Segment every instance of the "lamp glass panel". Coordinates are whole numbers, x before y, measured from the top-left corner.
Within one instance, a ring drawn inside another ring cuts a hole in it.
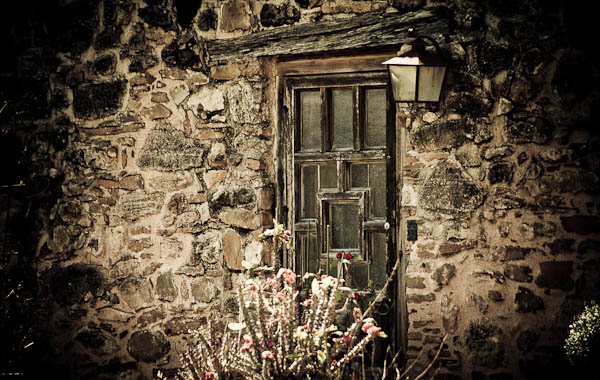
[[[405,66],[389,65],[388,67],[395,101],[414,101],[415,99],[416,82],[417,66]]]
[[[446,69],[444,66],[419,66],[419,80],[418,101],[429,102],[427,101],[437,102],[439,99]]]

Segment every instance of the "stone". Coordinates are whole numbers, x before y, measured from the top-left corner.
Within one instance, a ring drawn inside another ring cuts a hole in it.
[[[97,316],[99,320],[114,322],[126,322],[135,317],[135,314],[130,312],[125,311],[115,308],[109,306],[97,309]]]
[[[152,120],[156,120],[166,118],[168,118],[172,113],[168,108],[161,104],[155,104],[155,105],[141,109],[141,113],[142,115]]]
[[[407,295],[407,303],[417,303],[430,302],[434,301],[436,297],[434,293],[423,294],[413,293],[412,293]]]
[[[165,173],[161,174],[155,177],[150,178],[148,181],[149,186],[152,188],[164,191],[178,191],[184,189],[193,185],[194,181],[194,177],[192,173],[181,171],[175,171],[177,172]]]
[[[540,338],[539,334],[534,331],[530,330],[524,330],[519,333],[517,340],[517,347],[520,351],[524,353],[531,352],[535,347]]]
[[[533,280],[532,271],[530,267],[511,264],[507,264],[504,269],[504,276],[509,279],[519,282],[530,282]]]
[[[84,327],[78,331],[75,337],[75,340],[82,344],[86,348],[97,354],[108,354],[112,353],[117,350],[117,345],[113,338],[107,335],[97,328],[92,328]]]
[[[156,362],[167,355],[171,349],[170,343],[162,332],[158,331],[141,330],[132,333],[127,345],[127,350],[131,356],[137,360],[140,360],[146,362]]]
[[[500,302],[504,300],[504,296],[502,293],[502,292],[494,290],[488,290],[488,298],[493,301],[496,302]]]
[[[455,265],[446,263],[441,266],[437,268],[434,272],[431,277],[437,284],[439,290],[444,285],[449,284],[450,280],[454,277],[456,273],[456,269]]]
[[[169,93],[173,102],[178,105],[180,105],[187,98],[190,93],[188,88],[186,84],[181,84],[171,89]]]
[[[152,192],[140,191],[137,191],[121,195],[115,206],[112,210],[112,215],[124,220],[132,221],[142,217],[156,214],[160,212],[165,198],[165,193],[158,191]]]
[[[153,246],[153,242],[151,238],[147,237],[139,239],[132,239],[128,244],[127,248],[132,251],[136,252],[140,252],[144,250]]]
[[[440,255],[445,256],[450,256],[463,251],[472,249],[476,247],[476,242],[472,240],[467,240],[460,242],[446,242],[439,245],[438,251]]]
[[[116,80],[107,82],[93,83],[85,83],[78,86],[73,89],[73,112],[76,117],[84,119],[96,119],[112,115],[116,113],[120,110],[126,89],[126,81],[122,80]]]
[[[201,31],[207,31],[216,29],[217,24],[218,20],[218,17],[215,11],[211,7],[201,12],[197,19],[197,23],[198,27]]]
[[[421,289],[426,289],[425,278],[421,277],[407,276],[406,281],[406,287],[408,288]]]
[[[483,201],[483,195],[481,190],[476,184],[468,175],[456,160],[452,158],[448,158],[439,162],[433,169],[431,173],[424,182],[422,188],[419,201],[420,205],[427,210],[451,216],[458,216],[468,214],[480,206]]]
[[[246,1],[240,0],[229,0],[222,5],[221,12],[221,17],[220,30],[224,32],[232,32],[236,30],[249,31],[252,26],[252,12],[250,8],[250,4]]]
[[[503,131],[503,137],[505,142],[516,144],[530,143],[543,144],[547,142],[551,136],[551,128],[542,121],[539,119],[533,123],[526,121],[508,122]]]
[[[514,168],[512,164],[507,162],[499,162],[493,164],[489,169],[487,175],[488,180],[491,184],[495,184],[503,182],[510,183],[512,182],[514,172]]]
[[[204,303],[208,303],[214,300],[220,293],[219,289],[216,285],[214,279],[208,278],[196,278],[191,283],[191,292],[192,296],[196,301]]]
[[[133,310],[137,310],[151,303],[154,299],[153,295],[152,286],[148,279],[137,276],[131,276],[120,281],[118,287],[120,294],[119,298],[123,300],[125,304]]]
[[[225,108],[224,101],[225,99],[221,90],[216,88],[211,88],[204,86],[201,90],[191,95],[187,102],[188,106],[197,117],[200,117],[201,112],[214,112],[221,111]]]
[[[209,274],[221,274],[223,260],[222,247],[222,237],[220,232],[210,230],[198,236],[197,238],[193,243],[193,248],[194,256],[191,265],[196,265],[201,264]]]
[[[231,226],[249,230],[253,230],[259,228],[257,215],[253,212],[249,210],[241,208],[229,208],[219,213],[219,219],[224,223]]]
[[[93,68],[96,73],[100,75],[109,75],[114,74],[116,67],[116,58],[114,54],[105,54],[96,59],[93,64]]]
[[[410,135],[410,142],[418,151],[429,151],[453,148],[458,148],[464,144],[467,140],[466,136],[468,131],[474,128],[458,120],[451,120],[446,122],[434,123],[425,123],[417,127],[412,127]]]
[[[552,289],[558,289],[566,291],[573,289],[575,287],[575,283],[572,278],[573,268],[573,261],[547,261],[545,262],[540,262],[540,274],[535,280],[535,284],[541,288]]]
[[[207,328],[207,318],[203,317],[191,318],[179,316],[172,318],[163,323],[163,328],[165,332],[168,336],[175,336],[183,334],[187,334],[189,330],[197,330],[203,328]]]
[[[62,225],[59,225],[53,228],[52,235],[52,239],[53,247],[56,252],[65,252],[69,248],[71,240],[71,234],[66,226]]]
[[[542,298],[536,295],[530,290],[524,287],[518,286],[518,291],[515,295],[515,299],[516,311],[522,313],[534,313],[539,310],[543,310],[545,307],[544,302]]]
[[[163,47],[161,51],[161,57],[163,61],[167,66],[186,70],[200,71],[204,70],[204,63],[206,59],[205,54],[202,48],[203,44],[193,32],[189,30],[185,30],[184,32],[178,34],[178,38],[173,39],[171,43]]]
[[[122,178],[119,182],[120,189],[121,188],[127,190],[133,191],[138,190],[143,190],[144,186],[144,181],[142,176],[138,174],[134,174],[136,175],[128,175]]]
[[[234,82],[228,86],[226,92],[227,96],[228,108],[231,120],[236,123],[251,124],[257,124],[262,122],[264,118],[261,112],[261,106],[264,101],[262,91],[253,87],[252,84],[245,80],[243,80]]]
[[[223,251],[225,262],[229,269],[236,270],[243,270],[242,262],[244,258],[241,248],[241,239],[239,235],[235,230],[231,229],[227,229],[223,236]]]
[[[459,310],[457,305],[452,299],[451,295],[443,295],[442,299],[440,304],[441,308],[442,324],[445,331],[450,334],[455,332],[458,325],[458,314]]]
[[[593,172],[580,170],[563,170],[558,172],[545,174],[540,177],[540,188],[543,192],[552,193],[575,193],[584,192],[592,194],[598,194],[600,187],[600,182],[597,176]]]
[[[300,20],[300,11],[289,3],[278,5],[267,3],[261,7],[260,18],[261,24],[266,27],[279,26],[293,24]]]
[[[560,238],[544,244],[545,247],[549,248],[551,255],[567,254],[571,254],[575,253],[574,242],[575,244],[575,239],[569,238]]]
[[[580,254],[593,253],[597,254],[600,253],[600,240],[592,239],[583,239],[579,244],[577,248],[577,252]]]
[[[221,167],[227,165],[226,156],[226,145],[220,142],[212,143],[207,159],[208,163],[211,167]]]
[[[175,17],[167,0],[147,0],[147,6],[138,10],[139,17],[151,26],[162,28],[165,30],[175,30]]]
[[[104,268],[98,265],[77,263],[64,267],[57,267],[50,270],[47,275],[49,284],[54,300],[61,305],[71,305],[84,302],[88,293],[95,297],[99,297],[104,294],[108,285],[107,280],[106,272]]]
[[[200,167],[203,165],[203,156],[206,150],[205,146],[198,140],[184,136],[184,131],[155,128],[149,134],[140,152],[137,162],[140,167],[146,169],[153,169],[161,171],[174,171]]]
[[[173,276],[172,272],[165,272],[160,274],[157,278],[155,287],[158,298],[165,301],[172,302],[177,298],[178,292],[173,280]]]
[[[465,333],[464,339],[466,346],[471,352],[473,360],[473,364],[492,369],[499,368],[504,365],[505,357],[505,347],[501,339],[503,333],[501,329],[493,324],[485,318],[477,322],[471,321]]]
[[[125,258],[127,259],[122,259],[113,264],[111,268],[110,273],[111,277],[118,279],[122,279],[138,273],[139,273],[141,268],[140,264],[138,260],[134,258]]]
[[[151,94],[151,101],[155,103],[165,103],[169,102],[169,97],[167,93],[165,92],[160,91],[156,91]]]
[[[567,232],[572,232],[581,235],[587,235],[600,232],[600,217],[591,215],[576,215],[572,216],[560,216],[562,228]]]

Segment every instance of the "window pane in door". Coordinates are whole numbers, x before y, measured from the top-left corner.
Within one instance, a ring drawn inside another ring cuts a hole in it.
[[[376,232],[370,234],[370,255],[369,259],[370,263],[369,268],[369,276],[374,287],[379,288],[383,287],[386,281],[386,257],[387,253],[386,246],[386,234],[382,232]]]
[[[386,217],[386,164],[384,163],[369,164],[369,182],[371,202],[371,206],[370,217]]]
[[[319,249],[316,230],[317,226],[315,222],[314,227],[316,232],[304,233],[296,233],[296,249],[298,261],[297,264],[302,274],[308,272],[317,273],[319,270]]]
[[[365,91],[366,105],[366,143],[367,147],[384,147],[386,144],[386,89],[368,89]]]
[[[351,174],[350,172],[351,178],[351,188],[365,188],[369,186],[368,177],[368,164],[351,164],[350,168]]]
[[[333,89],[331,92],[331,113],[332,135],[332,149],[335,150],[351,149],[353,146],[353,89]]]
[[[335,162],[327,164],[320,165],[320,189],[337,189],[337,168]]]
[[[332,203],[330,207],[331,239],[331,247],[337,249],[344,249],[342,248],[354,249],[358,248],[359,236],[359,225],[358,214],[359,208],[357,204],[351,203]]]
[[[320,151],[321,147],[321,98],[320,91],[316,90],[310,91],[303,91],[299,93],[300,101],[300,130],[301,134],[300,138],[302,151]]]
[[[313,165],[309,166],[303,166],[301,170],[302,171],[301,176],[301,206],[302,210],[301,217],[306,218],[315,218],[317,214],[317,203],[316,198],[318,182],[317,184],[318,166]]]

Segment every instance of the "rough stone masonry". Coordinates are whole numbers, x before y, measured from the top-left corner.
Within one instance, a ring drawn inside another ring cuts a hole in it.
[[[367,15],[420,13],[434,7],[449,17],[451,28],[445,36],[436,36],[453,63],[440,105],[398,105],[396,129],[405,131],[401,158],[402,187],[396,192],[402,223],[412,222],[411,239],[401,236],[406,259],[407,359],[414,359],[422,347],[430,351],[448,334],[435,380],[568,378],[569,368],[561,347],[572,317],[583,309],[584,302],[599,298],[600,252],[598,104],[598,66],[593,57],[595,46],[585,42],[591,12],[584,6],[553,1],[333,0],[95,0],[77,1],[19,2],[13,12],[2,12],[0,86],[3,176],[0,198],[3,291],[9,289],[18,270],[24,281],[21,290],[30,296],[10,307],[23,329],[3,329],[8,343],[31,337],[34,344],[7,347],[0,371],[30,371],[76,379],[152,379],[159,368],[166,373],[179,365],[178,353],[185,347],[188,329],[204,326],[210,314],[231,318],[238,312],[234,286],[241,279],[242,260],[259,261],[265,249],[257,236],[272,223],[275,213],[278,137],[276,92],[263,58],[213,61],[206,43]],[[7,317],[2,326],[17,322]]]

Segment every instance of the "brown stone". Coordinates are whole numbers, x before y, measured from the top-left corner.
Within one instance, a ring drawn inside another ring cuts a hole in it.
[[[245,229],[253,230],[259,228],[258,218],[255,213],[249,210],[240,208],[230,209],[225,210],[219,214],[219,219],[224,223],[235,227],[239,227]]]
[[[572,278],[573,266],[573,261],[547,261],[540,263],[540,275],[535,280],[535,284],[542,288],[566,290],[565,291],[573,289],[575,285],[575,283]]]
[[[563,229],[567,232],[573,232],[582,235],[586,235],[597,232],[600,232],[600,217],[596,216],[580,215],[576,215],[572,216],[565,216],[561,217],[561,222]]]
[[[178,294],[177,289],[173,281],[173,274],[170,272],[166,272],[161,274],[157,277],[155,289],[159,299],[171,302],[175,300]]]
[[[194,280],[191,285],[191,290],[192,296],[196,301],[205,303],[209,303],[217,297],[220,292],[218,288],[215,283],[214,279],[210,278],[203,277]]]
[[[240,0],[230,0],[223,4],[221,11],[221,17],[220,30],[224,32],[231,32],[238,30],[246,31],[251,29],[252,23],[252,12],[248,1]]]
[[[530,282],[533,280],[532,271],[530,267],[526,266],[522,266],[511,264],[505,265],[504,274],[509,279],[519,282]]]
[[[242,263],[244,257],[243,253],[241,249],[241,239],[239,234],[235,230],[231,229],[227,229],[223,236],[223,250],[225,262],[228,267],[233,270],[243,270]]]
[[[162,119],[171,116],[172,112],[162,104],[158,104],[142,109],[141,114],[153,120]]]
[[[169,101],[169,98],[167,93],[159,91],[160,92],[153,92],[151,95],[151,101],[157,103],[165,103]]]
[[[128,245],[128,249],[129,249],[135,252],[139,252],[145,249],[152,247],[153,243],[151,238],[148,237],[146,238],[131,240]]]
[[[453,255],[464,250],[472,249],[476,246],[476,242],[471,240],[467,240],[459,243],[447,242],[441,244],[438,250],[440,254],[444,256],[448,256]]]
[[[426,288],[425,281],[424,283],[425,279],[422,277],[410,277],[410,276],[406,278],[406,288],[424,289]]]
[[[256,171],[264,169],[264,165],[263,164],[260,160],[248,158],[246,162],[246,167],[251,170],[255,170]]]
[[[144,187],[144,182],[142,176],[138,174],[134,175],[129,175],[125,177],[120,180],[120,186],[122,189],[129,190],[134,190],[143,189]]]
[[[264,188],[259,190],[258,195],[257,205],[259,209],[264,210],[271,210],[271,209],[273,205],[273,193],[271,189],[267,188]]]
[[[112,180],[102,179],[98,179],[93,182],[91,186],[95,186],[109,189],[116,188],[120,187],[120,186],[119,182]]]

